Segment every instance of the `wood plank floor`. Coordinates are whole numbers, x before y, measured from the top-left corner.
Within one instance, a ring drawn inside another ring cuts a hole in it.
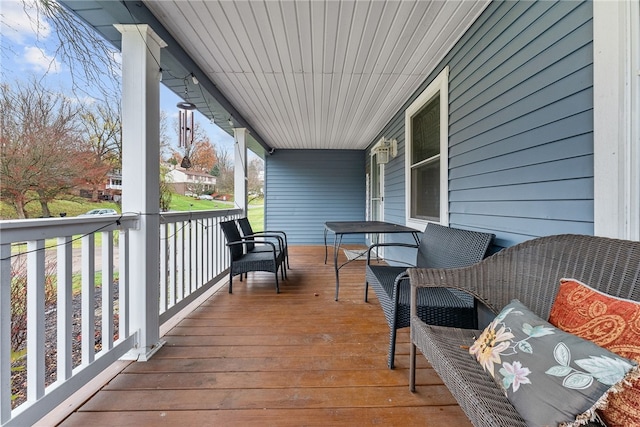
[[[247,281],[234,280],[233,295],[225,286],[164,335],[166,343],[150,361],[131,364],[62,422],[62,426],[204,426],[323,426],[330,425],[467,426],[471,425],[437,375],[422,356],[418,356],[417,393],[408,390],[409,340],[408,329],[399,332],[395,370],[387,369],[388,328],[374,292],[370,292],[369,303],[363,301],[364,266],[362,261],[352,262],[340,271],[341,284],[339,302],[334,301],[335,279],[332,262],[324,265],[324,246],[300,246],[290,248],[291,267],[287,280],[281,283],[281,293],[276,295],[272,273],[250,273]]]

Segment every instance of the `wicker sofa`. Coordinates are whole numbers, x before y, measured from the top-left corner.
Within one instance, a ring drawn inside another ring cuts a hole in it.
[[[472,344],[481,331],[427,325],[416,316],[414,307],[418,289],[426,287],[444,287],[458,289],[469,293],[495,314],[513,299],[518,299],[541,318],[548,319],[562,277],[570,277],[579,280],[604,293],[640,302],[640,242],[629,241],[582,235],[554,235],[530,240],[503,250],[470,267],[454,269],[409,269],[412,294],[410,384],[411,391],[415,391],[416,349],[420,350],[440,376],[474,426],[526,426],[522,418],[491,378],[465,349]]]

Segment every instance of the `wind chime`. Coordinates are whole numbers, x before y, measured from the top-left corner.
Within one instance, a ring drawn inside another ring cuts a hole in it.
[[[180,126],[179,139],[179,147],[184,147],[184,156],[181,163],[181,167],[187,169],[191,167],[191,162],[189,156],[194,139],[194,122],[193,111],[180,109],[179,112],[179,122]]]
[[[194,140],[194,122],[193,111],[197,106],[188,100],[188,91],[186,77],[185,79],[185,101],[176,103],[179,110],[179,125],[180,129],[179,134],[179,147],[184,147],[184,155],[180,166],[188,170],[192,165],[189,156]],[[191,74],[194,84],[198,84],[196,77],[192,74]]]

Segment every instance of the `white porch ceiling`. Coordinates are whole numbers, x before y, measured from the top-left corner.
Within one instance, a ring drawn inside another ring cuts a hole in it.
[[[407,100],[486,6],[487,0],[443,1],[419,0],[323,0],[207,1],[143,0],[148,8],[267,144],[276,149],[365,149]],[[226,122],[228,117],[215,117]]]

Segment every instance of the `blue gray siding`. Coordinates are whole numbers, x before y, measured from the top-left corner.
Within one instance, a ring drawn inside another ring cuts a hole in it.
[[[365,152],[361,150],[279,150],[265,159],[265,230],[282,230],[286,232],[290,244],[323,244],[324,222],[332,221],[364,220],[366,208],[365,193]],[[352,236],[344,239],[344,243],[364,243],[364,236]]]
[[[386,166],[385,219],[404,224],[404,110],[445,66],[449,65],[449,221],[451,226],[494,232],[499,246],[508,246],[538,236],[562,233],[593,234],[593,137],[592,4],[588,2],[493,2],[427,79],[423,85],[381,133],[395,137],[400,142],[400,155]]]

